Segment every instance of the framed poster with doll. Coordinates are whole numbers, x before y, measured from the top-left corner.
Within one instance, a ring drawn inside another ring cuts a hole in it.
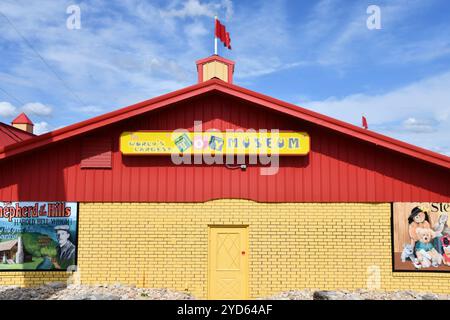
[[[397,202],[392,204],[392,225],[393,271],[417,271],[450,272],[450,230],[448,218],[450,211],[450,203],[418,203]]]

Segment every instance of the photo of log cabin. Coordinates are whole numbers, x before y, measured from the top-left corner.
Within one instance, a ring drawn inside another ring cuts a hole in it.
[[[50,271],[67,270],[71,265],[75,265],[76,261],[77,221],[77,203],[53,202],[0,202],[0,271],[12,271],[16,270],[27,271]]]
[[[2,265],[9,264],[20,264],[27,263],[32,261],[32,255],[27,252],[24,248],[22,238],[20,236],[16,239],[0,242],[0,257]]]

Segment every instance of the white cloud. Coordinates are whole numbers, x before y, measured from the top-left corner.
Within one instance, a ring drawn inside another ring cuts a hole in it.
[[[24,112],[28,115],[43,116],[48,116],[52,114],[52,110],[50,107],[38,102],[27,103],[19,108],[13,105],[9,102],[0,102],[0,116],[6,118],[16,117],[19,113]]]
[[[340,98],[333,97],[320,101],[303,101],[300,105],[341,120],[360,125],[362,115],[366,116],[370,129],[389,135],[401,140],[433,150],[450,150],[450,89],[450,71],[440,75],[424,79],[401,88],[377,95],[371,95],[359,93]]]
[[[227,20],[227,21],[231,19],[234,13],[234,11],[233,2],[230,0],[222,0],[222,5],[225,10],[225,20]]]
[[[412,117],[410,117],[403,122],[403,128],[409,131],[416,133],[427,133],[432,132],[436,130],[436,128],[433,124],[432,121],[426,119],[424,120],[417,119]]]
[[[182,7],[179,9],[161,10],[162,17],[176,17],[180,18],[193,17],[199,17],[204,16],[209,17],[213,17],[217,14],[220,9],[225,8],[227,15],[231,15],[233,10],[231,1],[225,1],[222,3],[211,3],[213,2],[205,3],[207,2],[202,3],[198,0],[189,0],[184,2]]]
[[[393,47],[390,54],[386,56],[385,63],[402,64],[416,62],[428,62],[450,55],[450,39],[441,39],[440,35],[430,36],[431,38],[426,40],[413,42],[408,42],[404,44],[399,44]],[[450,34],[450,27],[446,30],[442,30],[443,34]]]
[[[299,44],[292,36],[289,30],[288,17],[288,12],[283,2],[271,1],[264,1],[253,10],[251,10],[237,14],[233,18],[233,28],[230,30],[232,53],[239,64],[235,75],[236,79],[245,79],[262,75],[266,75],[274,72],[295,67],[299,65],[297,58],[292,56],[292,49]],[[300,64],[304,64],[303,60]]]
[[[161,58],[154,57],[150,58],[148,64],[149,72],[155,75],[166,75],[178,81],[185,82],[188,80],[188,74],[183,68],[176,60]]]
[[[447,52],[449,42],[442,30],[430,37],[431,41],[408,46],[400,39],[387,36],[388,32],[369,32],[365,26],[365,5],[351,4],[344,6],[337,0],[321,0],[310,14],[299,13],[297,29],[292,26],[292,14],[286,1],[264,1],[256,5],[244,5],[234,12],[233,1],[173,0],[160,5],[146,0],[122,0],[112,5],[109,1],[81,2],[82,30],[66,30],[64,13],[68,3],[62,0],[43,0],[36,2],[18,0],[14,1],[1,1],[0,8],[12,21],[77,95],[81,97],[86,106],[82,106],[26,46],[23,41],[8,24],[0,24],[0,41],[16,46],[13,56],[2,58],[13,63],[0,71],[3,86],[25,101],[40,101],[56,105],[52,126],[78,121],[82,115],[104,112],[172,91],[196,82],[195,60],[212,53],[213,14],[219,13],[219,17],[233,22],[226,24],[232,39],[233,51],[219,49],[219,53],[237,61],[236,78],[245,80],[283,70],[307,65],[338,64],[360,57],[359,53],[370,50],[370,44],[379,49],[402,48],[379,56],[380,60],[394,61],[402,51],[409,50],[408,59],[435,59],[431,51]],[[403,123],[409,118],[437,122],[438,126],[448,119],[449,109],[437,108],[447,98],[438,84],[429,85],[437,90],[432,94],[412,88],[412,93],[421,95],[402,107],[395,104],[408,94],[396,89],[380,96],[360,94],[334,100],[336,106],[341,102],[358,116],[349,118],[352,122],[360,123],[359,105],[373,104],[377,108],[382,102],[397,105],[385,116],[396,123],[397,129],[412,134]],[[383,28],[400,26],[404,16],[429,2],[413,0],[400,0],[381,8]],[[370,125],[385,125],[386,121],[375,112],[368,115]],[[333,106],[333,99],[321,102]],[[415,100],[430,103],[418,106]],[[74,120],[74,110],[81,111]],[[11,117],[19,112],[13,114],[10,107],[8,113]],[[375,36],[382,41],[370,41]],[[432,43],[440,43],[436,50]],[[407,10],[401,10],[408,1]],[[424,114],[429,109],[432,115]],[[410,111],[419,108],[417,113]]]
[[[35,103],[28,103],[23,106],[22,109],[25,113],[32,115],[43,116],[48,116],[52,114],[52,108],[44,104],[37,102],[33,102]]]
[[[46,133],[50,131],[49,125],[47,122],[43,121],[42,122],[38,122],[34,124],[34,134],[39,135]]]
[[[17,115],[17,108],[10,103],[8,102],[0,102],[0,116],[5,117],[11,117]]]
[[[175,23],[175,18],[162,18],[159,9],[146,1],[136,0],[124,0],[112,6],[106,1],[100,1],[93,4],[81,4],[82,18],[82,30],[68,30],[65,26],[65,9],[67,5],[64,1],[43,0],[38,3],[30,3],[23,1],[0,3],[0,8],[52,67],[70,88],[70,91],[50,71],[24,44],[19,35],[8,24],[0,24],[0,42],[4,41],[18,48],[13,56],[1,55],[6,61],[14,59],[14,63],[1,71],[2,85],[22,98],[45,95],[42,102],[50,100],[59,107],[54,110],[54,126],[73,118],[74,109],[96,105],[100,100],[105,108],[104,112],[144,100],[195,83],[196,78],[194,61],[206,53],[201,43],[187,41],[182,29],[184,23]],[[36,110],[28,105],[27,110],[41,115],[48,114],[50,110],[46,109]],[[202,30],[196,26],[193,30],[197,38],[202,38]],[[81,105],[74,95],[79,96],[84,103]],[[151,62],[156,60],[160,62],[158,68]],[[91,17],[88,22],[82,17]]]
[[[298,53],[313,65],[320,65],[342,69],[346,67],[353,66],[358,62],[364,62],[372,64],[401,64],[415,62],[426,62],[450,55],[450,42],[446,36],[450,31],[447,25],[437,27],[431,24],[427,27],[426,40],[420,40],[422,30],[416,32],[416,13],[426,10],[432,5],[434,1],[407,0],[385,1],[375,4],[380,5],[382,30],[369,30],[366,25],[366,19],[370,16],[365,12],[369,3],[359,2],[346,2],[344,6],[340,0],[321,0],[316,2],[310,11],[305,14],[305,19],[298,19],[297,34],[298,48],[309,48],[304,52]],[[409,34],[406,38],[402,32],[409,29]]]
[[[74,108],[74,111],[82,113],[91,115],[92,114],[98,114],[104,112],[104,108],[98,106],[92,105],[88,105],[90,106],[85,106],[77,108]]]
[[[191,24],[187,24],[185,27],[185,31],[186,35],[190,37],[194,37],[203,36],[209,33],[210,31],[206,29],[204,25],[200,23],[193,23]]]

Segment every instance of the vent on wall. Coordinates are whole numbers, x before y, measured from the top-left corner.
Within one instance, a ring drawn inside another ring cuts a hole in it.
[[[82,143],[81,161],[80,166],[82,168],[95,168],[112,169],[112,141],[110,137],[91,137],[89,138],[85,138]]]

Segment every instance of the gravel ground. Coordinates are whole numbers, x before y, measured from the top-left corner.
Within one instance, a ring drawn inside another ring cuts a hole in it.
[[[192,300],[196,298],[185,292],[179,292],[166,289],[156,289],[138,288],[131,286],[118,284],[114,285],[97,285],[93,286],[81,285],[69,285],[59,282],[53,282],[37,287],[27,288],[23,288],[16,286],[0,286],[0,300],[41,300],[45,299],[50,300]],[[389,292],[362,290],[350,291],[331,291],[309,290],[293,290],[291,291],[282,292],[272,296],[261,298],[259,300],[267,299],[278,300],[377,300],[450,300],[450,295],[444,294],[423,293],[410,291],[403,291]]]
[[[355,291],[331,291],[309,290],[295,290],[283,292],[275,295],[263,298],[261,299],[286,300],[450,300],[450,295],[446,294],[438,294],[421,292],[407,291],[401,291],[389,292],[365,290],[360,289]]]
[[[179,292],[166,289],[153,289],[139,288],[119,284],[113,285],[97,285],[93,286],[81,285],[72,285],[66,286],[66,283],[54,282],[37,287],[27,288],[22,288],[15,286],[0,286],[0,300],[82,300],[188,300],[195,299],[190,294],[183,292]]]

